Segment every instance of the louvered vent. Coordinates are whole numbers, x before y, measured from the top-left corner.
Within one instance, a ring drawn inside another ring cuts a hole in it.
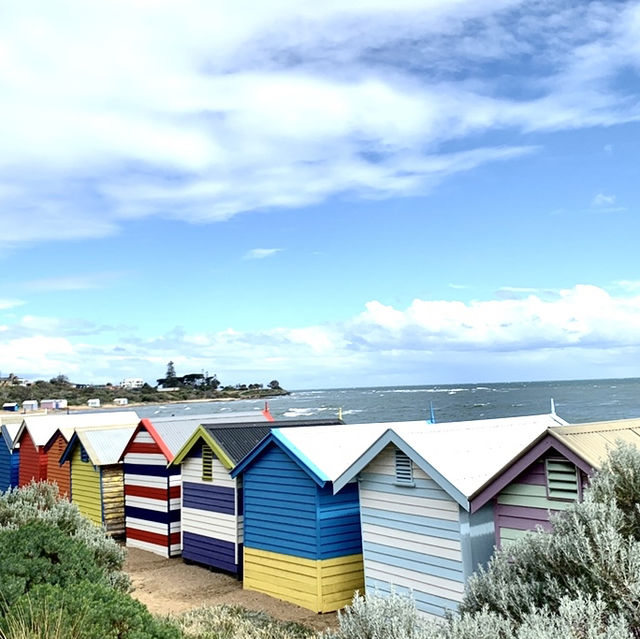
[[[405,453],[397,449],[395,450],[395,473],[396,483],[406,485],[414,485],[412,461]]]
[[[81,461],[85,463],[88,463],[89,461],[89,457],[87,451],[81,445],[80,457]]]
[[[575,500],[579,498],[579,492],[577,470],[574,464],[564,459],[560,459],[548,458],[545,463],[548,495],[550,499],[571,500]]]
[[[212,449],[207,445],[203,443],[202,452],[202,481],[212,481],[213,477],[213,456]]]

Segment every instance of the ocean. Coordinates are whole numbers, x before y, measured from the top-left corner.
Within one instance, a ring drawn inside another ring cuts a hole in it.
[[[557,415],[571,423],[579,423],[626,418],[640,417],[640,378],[594,380],[409,386],[347,388],[292,391],[290,395],[268,398],[269,409],[276,419],[337,417],[340,411],[345,423],[385,422],[429,419],[432,407],[436,422],[444,422],[549,413],[553,399]],[[264,407],[264,400],[241,400],[230,402],[212,402],[156,405],[135,408],[141,417],[182,416],[254,410],[258,412]]]

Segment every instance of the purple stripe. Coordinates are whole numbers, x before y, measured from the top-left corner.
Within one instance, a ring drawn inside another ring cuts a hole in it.
[[[552,530],[552,526],[548,519],[544,520],[545,519],[535,520],[504,516],[506,517],[499,517],[497,521],[497,526],[500,528],[508,528],[527,531],[534,530],[539,526],[543,528],[546,532]]]

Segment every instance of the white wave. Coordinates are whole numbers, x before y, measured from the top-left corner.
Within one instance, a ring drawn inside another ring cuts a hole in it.
[[[289,408],[283,415],[287,417],[292,417],[309,416],[314,414],[314,408]]]

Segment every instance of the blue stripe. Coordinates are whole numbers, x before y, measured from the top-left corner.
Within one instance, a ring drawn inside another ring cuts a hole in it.
[[[420,611],[442,617],[449,611],[455,612],[458,608],[458,602],[424,592],[411,589],[374,578],[365,578],[365,588],[368,594],[376,593],[387,595],[393,592],[402,595],[412,597],[416,604],[416,608]]]
[[[174,473],[170,473],[166,466],[160,465],[140,464],[126,463],[123,464],[124,468],[124,473],[129,474],[145,475],[159,477],[167,477],[171,474],[176,474]]]
[[[167,524],[171,522],[176,522],[180,521],[180,509],[171,510],[169,513],[125,505],[125,516],[154,522]]]
[[[190,560],[208,566],[235,573],[239,573],[240,567],[235,561],[235,545],[234,543],[208,537],[185,531],[183,531],[183,546],[182,553],[183,559]],[[239,553],[239,557],[243,556]]]
[[[231,488],[187,482],[183,482],[182,487],[182,507],[233,515],[235,514],[235,490]]]
[[[438,537],[451,540],[460,541],[461,537],[458,522],[426,517],[423,516],[395,513],[389,511],[367,507],[362,509],[361,514],[361,520],[363,524],[367,523],[401,531],[417,533],[424,535]]]
[[[400,547],[401,541],[400,539],[397,547],[391,547],[380,544],[368,542],[364,542],[364,551],[367,561],[375,561],[389,566],[393,566],[452,580],[464,584],[464,576],[461,562],[407,550]]]

